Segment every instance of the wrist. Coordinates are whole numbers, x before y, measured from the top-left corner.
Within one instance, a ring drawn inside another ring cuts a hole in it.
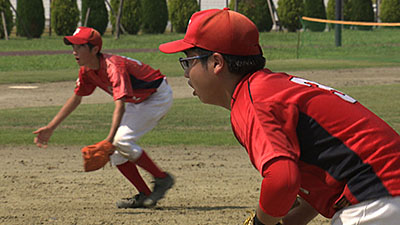
[[[57,125],[52,125],[50,124],[46,126],[47,130],[50,130],[52,132],[55,130],[56,126]]]
[[[111,143],[113,143],[113,137],[109,138],[111,137],[108,137],[103,140]]]
[[[52,131],[56,129],[61,122],[56,119],[53,119],[53,120],[49,122],[46,126],[47,129],[52,130]]]

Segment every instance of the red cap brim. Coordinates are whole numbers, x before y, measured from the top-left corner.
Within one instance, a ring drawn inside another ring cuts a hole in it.
[[[78,38],[74,36],[65,36],[64,38],[64,42],[67,46],[68,45],[74,44],[79,45],[88,43],[88,41],[84,39]]]
[[[182,40],[178,40],[162,44],[159,46],[159,50],[164,53],[170,54],[173,53],[181,52],[191,48],[196,47],[192,44],[188,43],[183,40],[185,39],[180,39]]]

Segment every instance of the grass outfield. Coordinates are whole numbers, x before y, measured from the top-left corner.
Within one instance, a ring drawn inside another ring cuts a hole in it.
[[[202,104],[196,97],[186,99],[176,99],[170,111],[157,127],[142,138],[138,144],[148,146],[184,145],[189,146],[237,146],[238,144],[231,131],[229,111],[219,107]],[[51,139],[52,145],[84,145],[91,144],[100,140],[107,136],[114,104],[83,104],[58,127]],[[32,145],[33,136],[32,131],[46,124],[56,114],[60,107],[37,107],[39,108],[4,109],[0,111],[0,145]],[[399,84],[388,85],[345,87],[339,88],[346,93],[355,98],[391,125],[395,130],[400,131],[400,117],[399,113],[400,103],[398,99],[400,88]],[[96,112],[96,116],[92,115]]]
[[[321,70],[325,69],[332,70],[348,68],[385,67],[395,67],[399,65],[400,59],[398,55],[400,48],[395,39],[400,31],[393,29],[383,29],[372,32],[368,31],[343,31],[345,39],[343,47],[339,48],[333,46],[332,32],[312,33],[302,33],[301,49],[296,50],[298,34],[277,32],[261,33],[260,39],[267,61],[267,67],[275,71]],[[170,112],[155,129],[141,139],[140,144],[145,145],[210,145],[229,146],[238,145],[232,133],[229,120],[229,111],[221,108],[202,104],[195,98],[188,99],[176,99]],[[10,56],[0,56],[0,84],[67,81],[76,79],[78,68],[72,55],[66,54],[58,55]],[[111,120],[113,104],[102,104],[83,105],[61,124],[51,139],[53,145],[82,145],[91,144],[103,138],[107,135]],[[0,145],[31,145],[33,137],[32,131],[37,128],[46,124],[56,113],[60,107],[40,107],[36,108],[26,108],[4,109],[0,110]],[[399,102],[400,84],[381,85],[335,87],[354,97],[380,116],[399,132],[400,128]],[[104,53],[108,49],[157,48],[158,44],[184,37],[180,34],[167,34],[163,35],[149,35],[123,36],[117,41],[110,35],[104,36]],[[1,52],[11,51],[44,50],[66,50],[71,48],[62,44],[62,37],[53,37],[29,40],[15,37],[8,41],[0,40]],[[182,70],[178,63],[178,59],[183,53],[168,55],[157,52],[141,52],[137,53],[127,52],[121,54],[138,59],[159,69],[168,76],[182,76]],[[93,112],[100,112],[93,118]],[[301,59],[296,59],[298,54]]]
[[[297,33],[269,32],[260,34],[260,40],[267,62],[267,67],[275,71],[285,71],[325,69],[331,70],[349,68],[384,67],[391,67],[398,66],[400,59],[399,55],[400,49],[397,38],[400,31],[396,29],[377,29],[372,31],[343,30],[343,46],[338,48],[334,44],[334,32],[305,32]],[[35,82],[48,82],[70,80],[75,79],[78,68],[73,56],[69,54],[53,55],[7,56],[0,56],[0,83]],[[156,50],[161,43],[182,38],[184,34],[142,35],[124,35],[117,40],[109,34],[105,34],[102,52],[112,49],[122,50],[119,54],[138,59],[147,64],[159,69],[168,76],[181,76],[182,72],[177,59],[183,55],[182,53],[172,54],[164,54],[157,51],[153,52],[130,52],[131,49],[141,50],[146,49]],[[70,46],[63,45],[62,36],[45,36],[41,38],[29,40],[25,38],[13,37],[8,41],[0,40],[1,52],[17,51],[54,50],[72,51]],[[127,48],[127,52],[122,51]]]

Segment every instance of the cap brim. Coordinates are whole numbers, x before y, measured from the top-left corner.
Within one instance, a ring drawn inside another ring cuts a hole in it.
[[[65,44],[67,45],[78,44],[76,45],[84,44],[88,43],[88,41],[84,39],[79,38],[72,36],[65,36],[64,39],[63,38]]]
[[[170,54],[173,53],[181,52],[191,48],[195,47],[194,45],[186,42],[182,39],[180,40],[178,40],[162,44],[159,46],[159,50],[164,53]]]

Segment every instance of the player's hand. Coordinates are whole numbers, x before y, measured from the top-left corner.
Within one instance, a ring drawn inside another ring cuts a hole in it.
[[[37,134],[38,135],[34,138],[34,142],[38,147],[43,148],[47,148],[48,144],[48,142],[54,130],[46,126],[44,127],[42,127],[33,132],[33,134]]]

